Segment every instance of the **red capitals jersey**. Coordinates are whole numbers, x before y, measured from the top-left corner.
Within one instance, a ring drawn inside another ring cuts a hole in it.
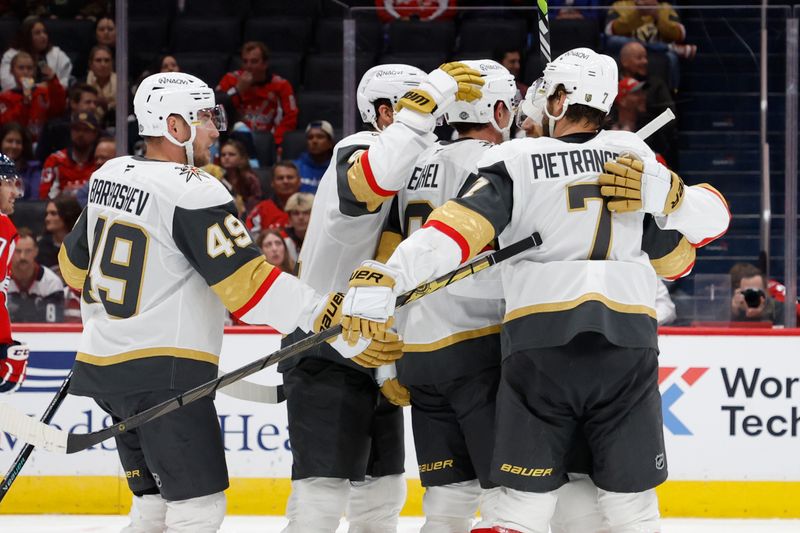
[[[96,168],[96,161],[93,157],[82,164],[74,160],[69,149],[65,148],[50,155],[45,161],[42,171],[39,193],[41,199],[55,198],[59,194],[67,190],[73,193],[87,182]]]
[[[29,101],[26,105],[22,90],[14,89],[0,93],[0,124],[11,122],[17,122],[29,130],[34,141],[37,140],[47,120],[63,114],[66,107],[66,91],[61,85],[57,77],[54,78],[44,86],[38,84],[33,90]]]
[[[234,73],[230,72],[223,77],[216,90],[231,93],[231,102],[239,114],[241,119],[251,130],[262,132],[267,131],[273,134],[276,145],[281,145],[285,132],[296,129],[298,112],[292,86],[287,80],[275,74],[267,73],[268,82],[260,84],[254,84],[242,94],[230,91],[236,87],[238,78],[244,71],[240,69]]]
[[[260,202],[254,207],[248,215],[246,221],[246,227],[256,233],[266,229],[282,228],[289,224],[288,214],[278,207],[272,198]]]
[[[0,292],[0,330],[0,344],[10,344],[12,340],[10,323],[10,319],[7,307],[7,293],[10,274],[11,259],[13,255],[17,239],[17,230],[10,218],[6,215],[0,213],[0,278],[2,281]]]

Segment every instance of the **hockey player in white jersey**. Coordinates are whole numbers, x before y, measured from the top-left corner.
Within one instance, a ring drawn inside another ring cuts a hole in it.
[[[382,399],[381,391],[398,403],[403,400],[393,396],[398,390],[394,378],[376,385],[373,368],[393,362],[402,355],[400,341],[395,333],[387,333],[379,339],[384,347],[346,361],[324,344],[278,366],[283,371],[293,456],[292,491],[287,507],[288,525],[285,532],[324,533],[335,531],[345,510],[353,533],[394,532],[405,494],[402,410]],[[369,70],[359,83],[356,99],[363,122],[375,128],[343,138],[334,148],[332,160],[319,185],[306,237],[299,258],[298,277],[319,291],[346,291],[349,273],[363,260],[374,258],[391,199],[405,185],[418,155],[436,140],[432,132],[437,118],[451,102],[480,98],[481,74],[457,63],[449,63],[428,74],[408,65],[380,65]],[[304,336],[299,331],[285,339],[288,344]]]
[[[725,233],[730,216],[723,198],[709,185],[686,187],[680,178],[657,162],[651,150],[631,132],[598,131],[616,95],[617,69],[613,59],[586,49],[569,50],[546,67],[544,78],[547,99],[545,126],[551,138],[513,140],[488,150],[479,163],[479,178],[465,194],[435,210],[421,230],[402,243],[384,266],[369,262],[360,268],[376,275],[355,275],[344,304],[346,335],[357,337],[384,329],[396,294],[466,262],[497,236],[502,247],[539,231],[545,244],[500,265],[506,307],[502,335],[504,361],[498,395],[496,436],[490,478],[504,487],[497,503],[497,517],[480,522],[473,532],[545,533],[557,502],[556,490],[566,482],[566,462],[577,433],[583,433],[592,454],[591,477],[599,488],[598,501],[612,533],[657,532],[660,528],[655,487],[667,478],[657,377],[657,343],[655,313],[656,272],[642,248],[643,216],[651,212],[659,229],[680,230],[691,249]],[[671,256],[673,269],[694,255],[694,249]]]
[[[182,73],[162,73],[145,78],[134,97],[134,110],[147,147],[147,157],[118,157],[104,164],[90,179],[88,204],[58,254],[61,271],[71,288],[82,289],[81,313],[84,326],[70,386],[72,394],[92,397],[117,422],[216,377],[226,309],[246,323],[268,324],[283,332],[321,330],[323,322],[338,322],[334,297],[322,297],[307,285],[267,263],[238,218],[233,198],[218,180],[198,169],[209,162],[209,148],[226,124],[223,110],[215,104],[213,90],[196,77]],[[212,398],[205,398],[116,438],[119,456],[134,498],[126,533],[210,533],[218,530],[225,513],[228,479],[222,437]]]
[[[426,519],[421,531],[425,533],[465,533],[469,530],[481,502],[482,490],[494,488],[488,477],[493,439],[495,400],[500,374],[500,343],[499,334],[503,308],[502,298],[488,299],[459,296],[448,287],[407,307],[397,315],[397,327],[404,340],[404,357],[397,362],[398,380],[410,391],[412,422],[420,479],[425,490],[423,509]],[[458,131],[458,140],[439,141],[422,153],[414,166],[407,184],[393,202],[381,243],[398,242],[422,226],[432,211],[471,186],[477,178],[477,162],[487,149],[507,137],[514,117],[517,91],[513,76],[499,63],[490,60],[462,61],[483,76],[482,98],[471,102],[455,102],[443,114],[448,124]],[[395,246],[384,245],[377,260],[386,261]],[[480,508],[484,515],[490,506],[489,497]]]

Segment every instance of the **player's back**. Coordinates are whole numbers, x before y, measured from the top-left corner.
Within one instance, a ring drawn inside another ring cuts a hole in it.
[[[242,225],[232,213],[222,224],[208,222],[208,208],[230,204],[232,198],[219,181],[195,167],[134,157],[121,157],[109,161],[91,177],[87,207],[76,225],[76,230],[85,232],[89,253],[89,263],[83,287],[81,309],[84,331],[77,356],[72,391],[79,394],[123,393],[160,388],[182,388],[196,385],[214,377],[221,347],[225,307],[196,268],[199,262],[217,259],[220,274],[228,268],[225,258],[233,255],[233,246],[251,242]]]
[[[544,241],[540,247],[508,260],[501,268],[506,303],[505,352],[540,346],[557,346],[565,343],[580,331],[601,331],[614,343],[625,346],[650,346],[655,340],[655,273],[642,249],[643,213],[616,214],[608,211],[597,181],[604,162],[615,158],[623,151],[652,157],[652,152],[638,137],[628,132],[604,131],[598,134],[577,134],[570,137],[515,140],[491,150],[479,164],[482,172],[505,172],[513,179],[513,208],[510,221],[499,237],[501,246],[506,246],[538,231]]]
[[[464,297],[460,295],[455,286],[440,290],[397,312],[398,330],[404,338],[404,356],[397,364],[399,377],[404,384],[422,384],[450,380],[464,374],[499,364],[497,345],[504,304],[501,299]],[[398,192],[396,203],[397,212],[390,215],[391,220],[395,220],[404,239],[423,225],[432,211],[470,186],[477,178],[477,162],[483,153],[493,145],[487,141],[465,138],[457,141],[440,141],[425,151],[419,158],[406,187]]]
[[[386,202],[374,212],[369,211],[363,203],[356,200],[348,184],[348,174],[356,157],[375,143],[379,133],[364,131],[348,136],[335,145],[330,163],[320,182],[311,212],[310,221],[299,257],[298,277],[319,292],[324,293],[333,291],[346,292],[350,275],[364,260],[373,258],[390,202]]]

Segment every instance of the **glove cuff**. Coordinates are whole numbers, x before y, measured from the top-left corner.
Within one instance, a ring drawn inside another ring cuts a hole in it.
[[[342,306],[345,296],[341,293],[335,292],[329,294],[321,299],[315,307],[313,315],[314,319],[312,327],[312,331],[317,332],[327,329],[341,322],[342,314]]]
[[[418,112],[407,107],[407,108],[400,109],[395,113],[394,120],[407,126],[416,132],[429,133],[433,131],[436,125],[436,120],[434,116],[430,114],[426,114]]]
[[[387,287],[391,289],[395,286],[395,280],[400,273],[382,263],[372,260],[366,260],[351,274],[349,287]]]
[[[384,385],[383,384],[389,379],[397,378],[396,365],[393,363],[380,366],[374,370],[374,378],[379,387]]]

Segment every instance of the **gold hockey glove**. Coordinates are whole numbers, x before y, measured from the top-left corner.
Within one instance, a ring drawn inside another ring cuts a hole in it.
[[[392,289],[395,284],[396,273],[385,265],[375,261],[368,260],[353,272],[350,278],[350,287],[344,299],[342,326],[342,337],[353,346],[361,338],[384,340],[388,328],[392,327],[394,308],[396,299]]]
[[[684,194],[684,184],[679,176],[653,158],[641,160],[628,156],[620,156],[614,161],[609,161],[604,164],[605,173],[600,175],[601,194],[609,199],[608,206],[609,211],[621,213],[641,211],[658,215],[668,215],[680,207]]]
[[[382,395],[392,404],[401,407],[409,406],[411,397],[409,390],[398,382],[397,378],[391,378],[384,381],[380,388]]]

